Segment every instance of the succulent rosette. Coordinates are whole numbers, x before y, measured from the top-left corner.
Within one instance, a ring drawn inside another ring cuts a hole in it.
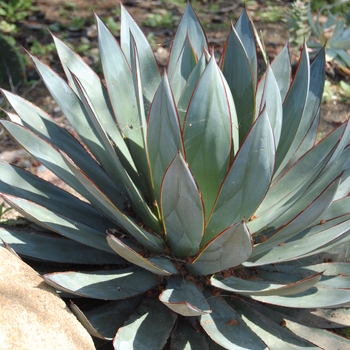
[[[231,29],[218,62],[209,47],[205,33],[192,7],[188,3],[172,43],[168,67],[164,72],[159,67],[147,39],[122,5],[120,44],[96,14],[96,21],[104,80],[100,79],[82,59],[58,38],[54,39],[67,81],[37,58],[30,56],[49,91],[76,132],[76,138],[62,128],[46,112],[8,91],[2,92],[16,112],[7,112],[9,120],[0,122],[8,133],[45,166],[79,194],[75,196],[13,165],[0,162],[0,191],[4,201],[40,226],[27,231],[2,227],[0,237],[20,255],[27,258],[78,266],[72,271],[56,271],[43,274],[44,280],[66,295],[106,301],[86,311],[72,302],[71,309],[94,337],[112,341],[115,349],[162,349],[165,345],[172,349],[228,349],[345,348],[350,346],[348,340],[325,329],[347,326],[349,315],[346,305],[350,302],[349,264],[341,253],[350,241],[349,156],[350,129],[347,121],[316,144],[320,105],[325,75],[325,53],[323,48],[310,65],[306,44],[293,77],[287,45],[261,75],[259,68],[254,28],[245,10]]]

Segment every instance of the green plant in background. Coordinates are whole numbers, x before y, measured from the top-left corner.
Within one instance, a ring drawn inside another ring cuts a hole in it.
[[[173,27],[174,23],[179,20],[178,16],[173,15],[171,11],[166,10],[162,9],[163,10],[158,10],[158,12],[152,13],[147,14],[147,18],[144,22],[143,24],[147,26],[154,27],[158,27],[162,26],[166,27],[168,26]]]
[[[0,0],[0,17],[3,17],[7,22],[14,23],[21,20],[25,19],[28,16],[29,12],[36,11],[38,11],[36,7],[32,5],[32,0],[10,0],[4,1]]]
[[[15,33],[17,30],[17,26],[14,24],[9,23],[4,20],[1,20],[0,23],[0,32],[5,33]]]
[[[96,16],[100,52],[106,87],[84,61],[59,39],[53,38],[69,83],[32,55],[33,62],[52,95],[76,131],[84,147],[42,110],[9,91],[2,92],[15,110],[2,125],[23,147],[82,196],[82,200],[15,166],[0,162],[0,191],[3,198],[12,207],[41,226],[42,232],[2,228],[0,237],[22,256],[55,262],[79,264],[79,270],[43,274],[44,281],[71,296],[105,300],[104,304],[85,310],[72,303],[72,310],[94,337],[112,341],[115,349],[161,349],[168,342],[170,348],[283,349],[289,346],[303,348],[326,345],[333,349],[349,347],[350,341],[324,329],[348,326],[349,309],[343,307],[350,302],[350,265],[345,262],[350,238],[350,161],[350,125],[347,121],[315,146],[324,80],[325,53],[323,48],[310,65],[307,46],[303,47],[297,70],[292,80],[287,46],[278,54],[258,83],[258,61],[254,32],[245,10],[231,30],[218,64],[209,49],[206,36],[190,4],[188,4],[173,40],[167,72],[160,72],[149,43],[126,9],[121,6],[121,36],[119,44],[101,20]],[[335,319],[334,314],[345,316]]]
[[[264,22],[268,22],[272,23],[280,21],[284,14],[284,12],[283,8],[279,5],[275,5],[270,1],[266,1],[265,3],[266,9],[260,10],[259,9],[256,11],[256,15],[260,20]]]
[[[343,81],[340,81],[339,84],[339,91],[341,96],[343,100],[343,102],[346,102],[350,100],[350,85]]]
[[[335,86],[331,84],[332,83],[328,80],[325,80],[324,89],[324,91],[322,97],[322,103],[326,103],[330,102],[335,95]]]
[[[120,28],[120,24],[115,21],[113,17],[109,16],[105,21],[105,22],[109,29],[115,36],[119,36]]]
[[[335,8],[342,8],[343,5],[350,10],[347,0],[336,1],[334,4],[324,6],[320,8],[315,23],[313,20],[311,9],[314,2],[297,0],[292,5],[288,10],[285,16],[285,21],[288,27],[291,37],[291,44],[298,46],[302,45],[303,39],[308,40],[307,43],[312,55],[314,55],[326,44],[326,58],[327,62],[335,61],[344,71],[350,68],[350,57],[347,52],[350,48],[350,27],[346,27],[346,21],[343,19],[338,19],[340,14],[334,14],[330,11]],[[321,21],[321,15],[327,10],[327,20],[322,26]],[[315,36],[316,40],[309,40],[311,32]],[[350,12],[345,10],[345,13]]]
[[[287,9],[285,18],[286,26],[289,30],[290,39],[290,43],[295,46],[299,46],[303,45],[304,40],[308,40],[311,34],[311,29],[308,22],[308,15],[310,6],[309,1],[301,0],[297,0],[292,3],[291,7]]]
[[[316,21],[314,23],[310,9],[308,15],[309,19],[309,23],[313,33],[318,40],[318,42],[310,41],[308,43],[309,47],[316,53],[322,46],[326,45],[326,61],[334,61],[338,63],[341,68],[350,68],[350,57],[347,52],[350,48],[350,27],[345,25],[345,20],[338,19],[339,14],[333,15],[330,10],[334,6],[342,4],[348,1],[339,1],[332,5],[324,6],[318,13]],[[320,17],[324,10],[327,10],[327,20],[322,26],[320,22]]]
[[[149,43],[153,51],[156,51],[157,49],[157,45],[158,47],[157,43],[156,38],[153,32],[149,32],[147,35],[147,40]]]
[[[0,32],[5,33],[14,33],[17,31],[17,27],[15,23],[24,19],[28,16],[30,12],[33,12],[39,10],[34,6],[32,4],[32,0],[12,0],[4,1],[0,0]]]
[[[30,52],[33,55],[38,56],[42,56],[46,54],[55,50],[55,46],[54,43],[52,43],[45,45],[40,44],[37,40],[34,40],[31,45]]]
[[[75,31],[82,30],[84,27],[86,23],[86,19],[82,18],[78,16],[72,16],[70,19],[70,23],[68,27],[70,30]]]

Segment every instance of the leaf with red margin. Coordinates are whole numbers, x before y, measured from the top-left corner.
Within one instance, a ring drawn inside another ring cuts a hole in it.
[[[235,28],[240,39],[245,49],[251,65],[255,84],[257,84],[258,70],[257,47],[257,45],[253,29],[249,18],[245,7],[235,25]]]
[[[42,276],[46,283],[59,290],[74,294],[80,296],[97,299],[108,300],[121,300],[141,294],[151,289],[157,285],[156,277],[151,273],[142,269],[134,267],[116,270],[102,270],[90,272],[78,272],[74,271],[49,273]]]
[[[233,276],[226,278],[221,278],[221,276],[214,276],[210,279],[213,286],[226,291],[243,295],[252,296],[275,296],[273,295],[286,296],[301,293],[315,285],[321,279],[323,272],[320,272],[292,283],[284,284],[271,283],[270,281],[260,280],[246,280]]]
[[[222,232],[207,244],[194,259],[192,263],[186,265],[186,270],[195,275],[207,275],[240,265],[249,258],[253,250],[253,242],[251,238],[250,233],[244,221],[242,221],[228,228]]]
[[[193,94],[189,105],[185,121],[183,134],[186,160],[198,184],[199,189],[202,194],[206,212],[210,213],[218,193],[220,186],[226,175],[229,166],[232,147],[232,139],[231,112],[226,93],[224,81],[220,71],[213,56],[212,56],[199,81]]]
[[[153,186],[158,204],[159,202],[161,184],[166,170],[178,152],[179,149],[183,154],[183,142],[179,119],[176,106],[173,97],[168,77],[166,73],[165,73],[152,103],[149,118],[147,139],[149,162]]]
[[[221,187],[211,215],[208,220],[203,241],[202,246],[212,239],[221,231],[235,223],[245,218],[248,220],[254,212],[264,197],[269,187],[274,170],[275,152],[275,147],[272,129],[265,109],[249,132],[246,138],[236,156]]]
[[[199,288],[195,284],[190,281],[187,281],[182,278],[178,277],[172,277],[168,279],[168,283],[166,288],[159,296],[159,300],[165,305],[169,308],[177,313],[187,317],[194,316],[198,316],[210,313],[211,309],[206,299]]]
[[[192,44],[195,52],[198,58],[202,53],[204,48],[208,51],[208,42],[205,33],[199,20],[190,3],[191,2],[187,2],[187,5],[178,27],[174,38],[171,47],[169,62],[168,67],[168,73],[170,77],[172,74],[181,51],[184,44],[187,33]]]
[[[204,207],[200,192],[196,183],[187,164],[184,160],[180,151],[175,157],[166,172],[162,181],[160,198],[161,212],[167,243],[171,249],[175,256],[183,258],[196,255],[198,252],[203,236],[205,224],[204,213]]]
[[[152,101],[153,101],[154,95],[161,81],[161,76],[158,64],[151,47],[147,39],[142,31],[130,14],[129,14],[124,6],[120,2],[121,10],[120,45],[130,65],[132,65],[132,61],[130,51],[131,47],[130,42],[130,36],[133,36],[139,57],[140,65],[140,73],[142,80],[142,92],[144,96],[145,102],[146,115],[148,115],[149,108]]]
[[[173,72],[170,78],[171,87],[173,92],[175,103],[178,105],[179,99],[188,79],[197,63],[198,59],[188,35],[187,35],[182,49],[173,71]]]
[[[132,244],[124,239],[120,239],[108,233],[107,237],[107,241],[109,245],[115,252],[126,260],[151,272],[158,275],[169,276],[173,274],[177,274],[178,272],[175,267],[170,260],[164,257],[145,258],[140,254],[139,254],[137,246]]]
[[[118,331],[115,338],[114,337],[113,345],[115,349],[163,349],[166,342],[171,333],[178,315],[174,313],[156,298],[145,298],[135,311]]]
[[[112,301],[88,311],[82,311],[77,305],[70,301],[70,308],[74,314],[92,336],[108,340],[112,340],[120,327],[121,327],[130,315],[130,314],[134,312],[136,308],[142,299],[140,296],[126,300],[122,300]]]
[[[235,104],[239,126],[239,142],[241,144],[249,131],[253,123],[255,114],[255,84],[252,70],[248,56],[235,28],[231,24],[231,30],[225,44],[221,62],[221,70],[230,88]],[[235,57],[234,61],[231,57]]]

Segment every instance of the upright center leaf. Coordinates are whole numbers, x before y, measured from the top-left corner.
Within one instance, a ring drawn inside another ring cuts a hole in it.
[[[210,213],[220,187],[228,168],[232,146],[232,138],[231,117],[227,94],[219,69],[213,57],[208,64],[199,81],[189,106],[184,125],[184,142],[186,159],[197,182],[201,193],[202,193],[206,213]]]

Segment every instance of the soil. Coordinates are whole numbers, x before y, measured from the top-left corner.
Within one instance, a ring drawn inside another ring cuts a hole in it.
[[[33,12],[27,19],[18,23],[19,30],[15,37],[19,44],[29,51],[35,41],[45,46],[53,41],[46,28],[58,28],[56,35],[62,38],[76,47],[83,43],[88,44],[89,48],[81,53],[82,57],[90,64],[99,69],[96,32],[93,20],[92,8],[103,19],[110,17],[118,24],[120,19],[117,9],[120,3],[116,0],[34,0],[33,4],[38,8],[38,12]],[[123,4],[141,26],[147,36],[152,38],[152,44],[161,65],[166,65],[171,40],[178,22],[176,15],[179,19],[185,8],[176,4],[181,1],[141,0],[128,1],[124,0]],[[219,55],[230,28],[230,21],[235,21],[244,8],[241,1],[213,0],[192,1],[207,34],[209,43]],[[264,1],[246,2],[246,9],[256,25],[257,31],[262,34],[270,62],[288,41],[288,30],[284,27],[282,22],[270,22],[262,19],[261,14],[268,9]],[[43,85],[34,69],[28,62],[27,71],[29,85],[11,89],[48,112],[63,126],[73,132],[66,121],[59,108]],[[324,136],[347,119],[350,111],[350,98],[346,101],[333,100],[322,105],[319,132],[320,137]],[[51,181],[57,181],[48,170],[41,171],[40,164],[29,156],[14,152],[12,156],[18,165],[25,166],[30,170]],[[153,27],[142,25],[151,13],[165,15],[165,10],[170,11],[174,19],[173,25],[162,25],[158,27]],[[0,158],[12,157],[7,152],[20,149],[17,145],[4,131],[0,131]],[[60,73],[62,73],[57,55],[54,51],[41,54],[40,58]],[[349,84],[349,76],[343,75],[333,66],[327,66],[327,76],[333,83],[343,79]],[[285,11],[290,2],[287,1],[270,1],[270,6],[277,6],[280,10]],[[293,66],[297,61],[300,53],[296,48],[291,48],[290,53]],[[83,20],[83,25],[75,26],[71,24],[77,19]],[[5,102],[0,100],[6,110]]]

